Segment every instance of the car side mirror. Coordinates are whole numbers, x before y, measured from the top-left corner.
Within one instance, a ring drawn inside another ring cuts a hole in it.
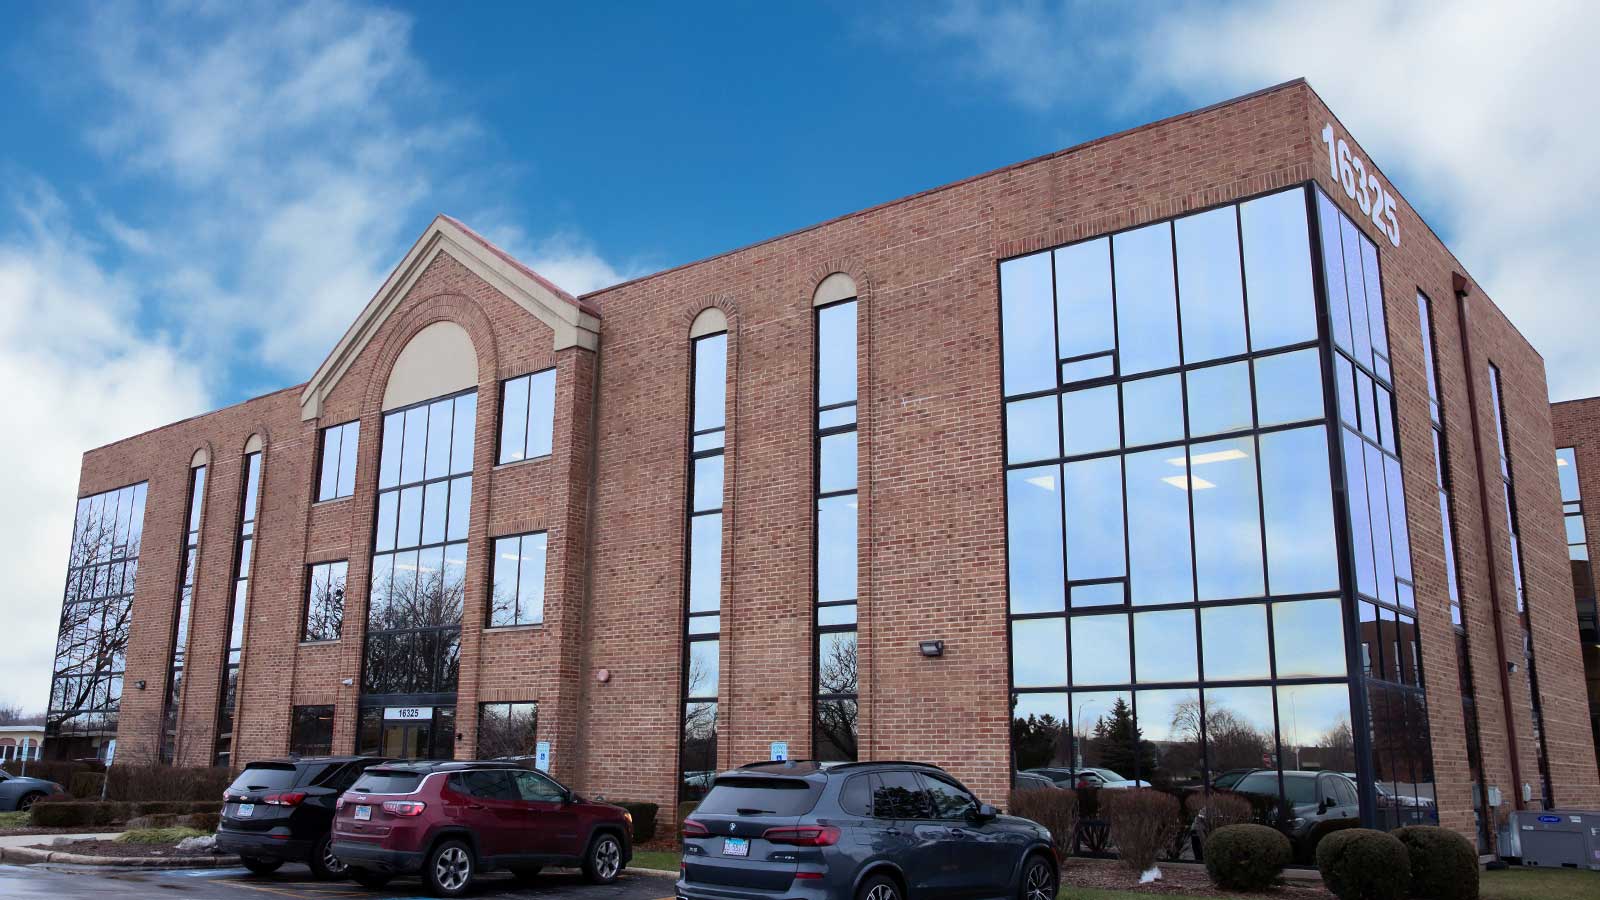
[[[973,814],[973,818],[980,821],[986,821],[996,818],[999,814],[998,810],[992,805],[985,803],[980,803],[977,807]]]

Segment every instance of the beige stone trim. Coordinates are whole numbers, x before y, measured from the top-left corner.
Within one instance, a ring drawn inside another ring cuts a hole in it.
[[[600,324],[597,317],[586,312],[496,254],[444,216],[439,216],[430,224],[309,381],[301,395],[302,420],[316,419],[320,414],[322,399],[331,391],[439,253],[445,253],[552,329],[556,351],[576,346],[593,351],[598,349]]]
[[[191,468],[199,468],[208,465],[209,461],[209,451],[205,448],[200,448],[191,456]]]
[[[476,387],[478,383],[478,357],[471,338],[463,327],[451,321],[439,321],[428,325],[412,337],[398,356],[386,382],[381,408],[385,411]]]
[[[728,322],[726,314],[720,309],[715,307],[710,307],[700,312],[696,317],[691,325],[689,335],[691,339],[726,332],[728,328]]]
[[[813,306],[820,306],[830,303],[857,297],[859,293],[854,279],[842,272],[836,272],[827,276],[816,288],[813,299]]]

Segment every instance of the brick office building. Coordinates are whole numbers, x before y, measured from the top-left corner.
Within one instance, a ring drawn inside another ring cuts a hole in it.
[[[1595,743],[1600,744],[1600,619],[1597,615],[1596,575],[1592,564],[1594,542],[1600,535],[1600,512],[1600,468],[1600,397],[1552,403],[1552,419],[1556,448],[1556,461],[1584,671],[1586,676],[1588,708]]]
[[[466,756],[547,749],[553,773],[587,789],[665,802],[697,793],[713,770],[767,757],[781,741],[793,758],[917,758],[944,764],[987,798],[1003,797],[1011,768],[1096,765],[1163,786],[1200,787],[1233,770],[1268,769],[1295,802],[1352,772],[1358,787],[1327,798],[1377,824],[1432,818],[1470,833],[1482,805],[1600,805],[1588,720],[1563,698],[1581,693],[1541,359],[1373,166],[1306,83],[1295,81],[574,299],[447,217],[429,227],[308,383],[88,452],[51,717],[58,753],[86,754],[115,729],[125,758],[226,763],[294,750]]]

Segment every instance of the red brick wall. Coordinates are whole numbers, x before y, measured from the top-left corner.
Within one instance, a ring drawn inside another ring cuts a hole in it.
[[[592,792],[671,803],[675,797],[679,711],[691,320],[710,305],[728,314],[729,346],[719,763],[729,766],[765,757],[769,741],[786,740],[794,757],[810,755],[812,568],[813,289],[831,272],[847,272],[859,285],[861,757],[920,758],[945,765],[989,800],[1007,791],[1008,694],[997,260],[1317,178],[1332,188],[1318,131],[1331,117],[1308,87],[1296,83],[997,171],[590,295],[603,314],[602,351],[552,350],[551,332],[448,256],[435,260],[327,399],[320,423],[300,423],[296,388],[86,454],[83,493],[151,478],[138,609],[129,677],[161,682],[176,574],[184,471],[195,446],[215,446],[196,617],[195,700],[209,721],[185,726],[209,734],[237,504],[239,451],[254,428],[269,432],[260,544],[253,581],[238,760],[284,751],[292,703],[337,703],[335,748],[352,747],[358,684],[384,385],[389,368],[410,334],[442,316],[462,323],[480,353],[478,437],[458,720],[462,756],[475,746],[475,702],[538,699],[557,774]],[[1542,360],[1481,293],[1469,302],[1474,360],[1462,358],[1450,275],[1462,268],[1402,201],[1400,249],[1373,233],[1381,246],[1439,789],[1446,825],[1470,829],[1466,758],[1449,621],[1414,295],[1419,287],[1432,296],[1455,481],[1457,535],[1490,780],[1512,797],[1486,559],[1498,559],[1507,641],[1517,640],[1503,522],[1482,527],[1466,383],[1470,373],[1485,405],[1484,360],[1493,359],[1504,372],[1531,600],[1559,803],[1600,804],[1586,719],[1558,698],[1583,694],[1560,533]],[[494,633],[481,629],[492,535],[550,530],[545,625]],[[552,365],[559,367],[555,450],[551,458],[494,468],[499,379]],[[350,559],[345,632],[336,645],[297,644],[306,562]],[[361,450],[354,498],[311,505],[316,427],[361,417]],[[130,692],[124,703],[124,738],[154,738],[160,691]],[[1535,778],[1526,705],[1512,702],[1526,781]],[[915,644],[925,637],[947,641],[943,659],[923,659]],[[1494,472],[1493,423],[1484,416],[1486,471]],[[1489,482],[1490,512],[1499,507],[1498,480]]]

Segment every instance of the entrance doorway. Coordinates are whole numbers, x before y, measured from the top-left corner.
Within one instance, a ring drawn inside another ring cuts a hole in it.
[[[388,707],[373,706],[361,708],[357,753],[400,759],[453,759],[455,739],[454,706],[418,707]]]

